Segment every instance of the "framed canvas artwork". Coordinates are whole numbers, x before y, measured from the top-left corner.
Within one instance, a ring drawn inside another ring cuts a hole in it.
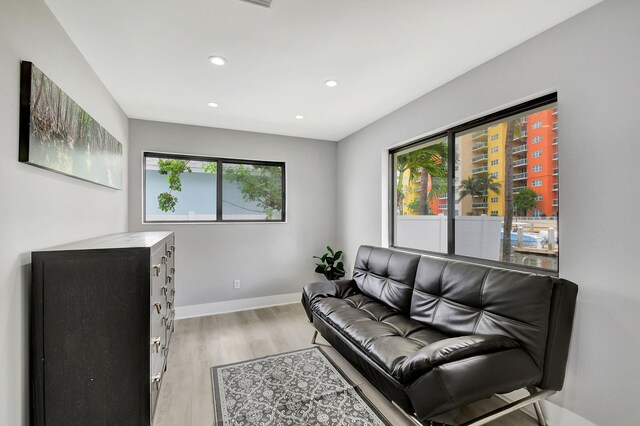
[[[93,118],[31,62],[23,61],[21,67],[20,121],[19,148],[19,161],[62,174],[116,189],[122,189],[123,146]]]

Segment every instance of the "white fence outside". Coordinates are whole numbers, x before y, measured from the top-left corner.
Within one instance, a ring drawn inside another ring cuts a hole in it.
[[[499,260],[500,250],[500,236],[503,218],[495,216],[459,216],[455,218],[456,230],[456,254],[494,260]],[[431,216],[412,216],[398,215],[396,219],[395,245],[402,247],[407,247],[436,252],[447,253],[447,217],[443,215]]]
[[[480,216],[460,216],[455,218],[456,236],[455,246],[456,248],[456,254],[498,261],[500,256],[501,240],[500,236],[502,228],[503,217],[482,215]]]
[[[395,244],[400,247],[414,248],[429,251],[447,253],[447,217],[443,215],[432,215],[418,216],[398,215],[396,221]]]

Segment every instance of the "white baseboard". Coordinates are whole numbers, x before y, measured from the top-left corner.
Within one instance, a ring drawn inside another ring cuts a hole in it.
[[[229,300],[225,301],[194,305],[180,306],[176,306],[176,319],[180,319],[204,316],[225,313],[242,311],[294,303],[300,302],[301,296],[300,292],[244,299]]]
[[[541,401],[541,405],[549,424],[549,425],[560,426],[597,426],[597,425],[583,418],[572,412],[549,401]]]
[[[559,406],[552,402],[543,399],[540,403],[549,426],[597,426],[597,425],[564,408]],[[497,396],[509,403],[521,398],[528,396],[528,392],[524,390],[519,390],[506,394]],[[532,405],[530,405],[521,410],[535,419],[535,412]]]

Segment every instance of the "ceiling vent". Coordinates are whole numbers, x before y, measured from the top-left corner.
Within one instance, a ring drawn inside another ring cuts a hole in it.
[[[273,1],[274,0],[242,0],[244,1],[269,8],[270,8]]]

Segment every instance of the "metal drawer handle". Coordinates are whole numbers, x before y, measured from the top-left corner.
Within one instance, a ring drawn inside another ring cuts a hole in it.
[[[167,303],[166,301],[168,308],[171,308],[173,304],[173,302],[168,300],[167,299]]]
[[[170,248],[171,252],[174,253],[175,253],[175,245],[172,245]]]
[[[166,279],[166,281],[169,285],[172,281],[172,277],[171,276],[167,276]]]
[[[157,375],[151,377],[151,380],[157,390],[159,390],[159,387],[161,379],[161,374],[157,374]]]
[[[174,274],[175,274],[175,267],[172,267],[171,269],[171,273]]]
[[[153,339],[151,343],[155,346],[155,352],[158,353],[159,353],[159,349],[160,347],[161,341],[160,337],[157,337]]]
[[[153,268],[153,275],[156,276],[160,276],[161,269],[161,265],[154,265]]]
[[[157,312],[157,314],[160,314],[162,307],[163,306],[159,303],[156,303],[152,306],[154,306]]]
[[[164,256],[162,256],[161,260],[161,264],[167,264],[168,258],[166,255]]]
[[[167,286],[163,286],[162,288],[161,286],[161,294],[165,296],[167,296],[168,291],[168,287]]]

